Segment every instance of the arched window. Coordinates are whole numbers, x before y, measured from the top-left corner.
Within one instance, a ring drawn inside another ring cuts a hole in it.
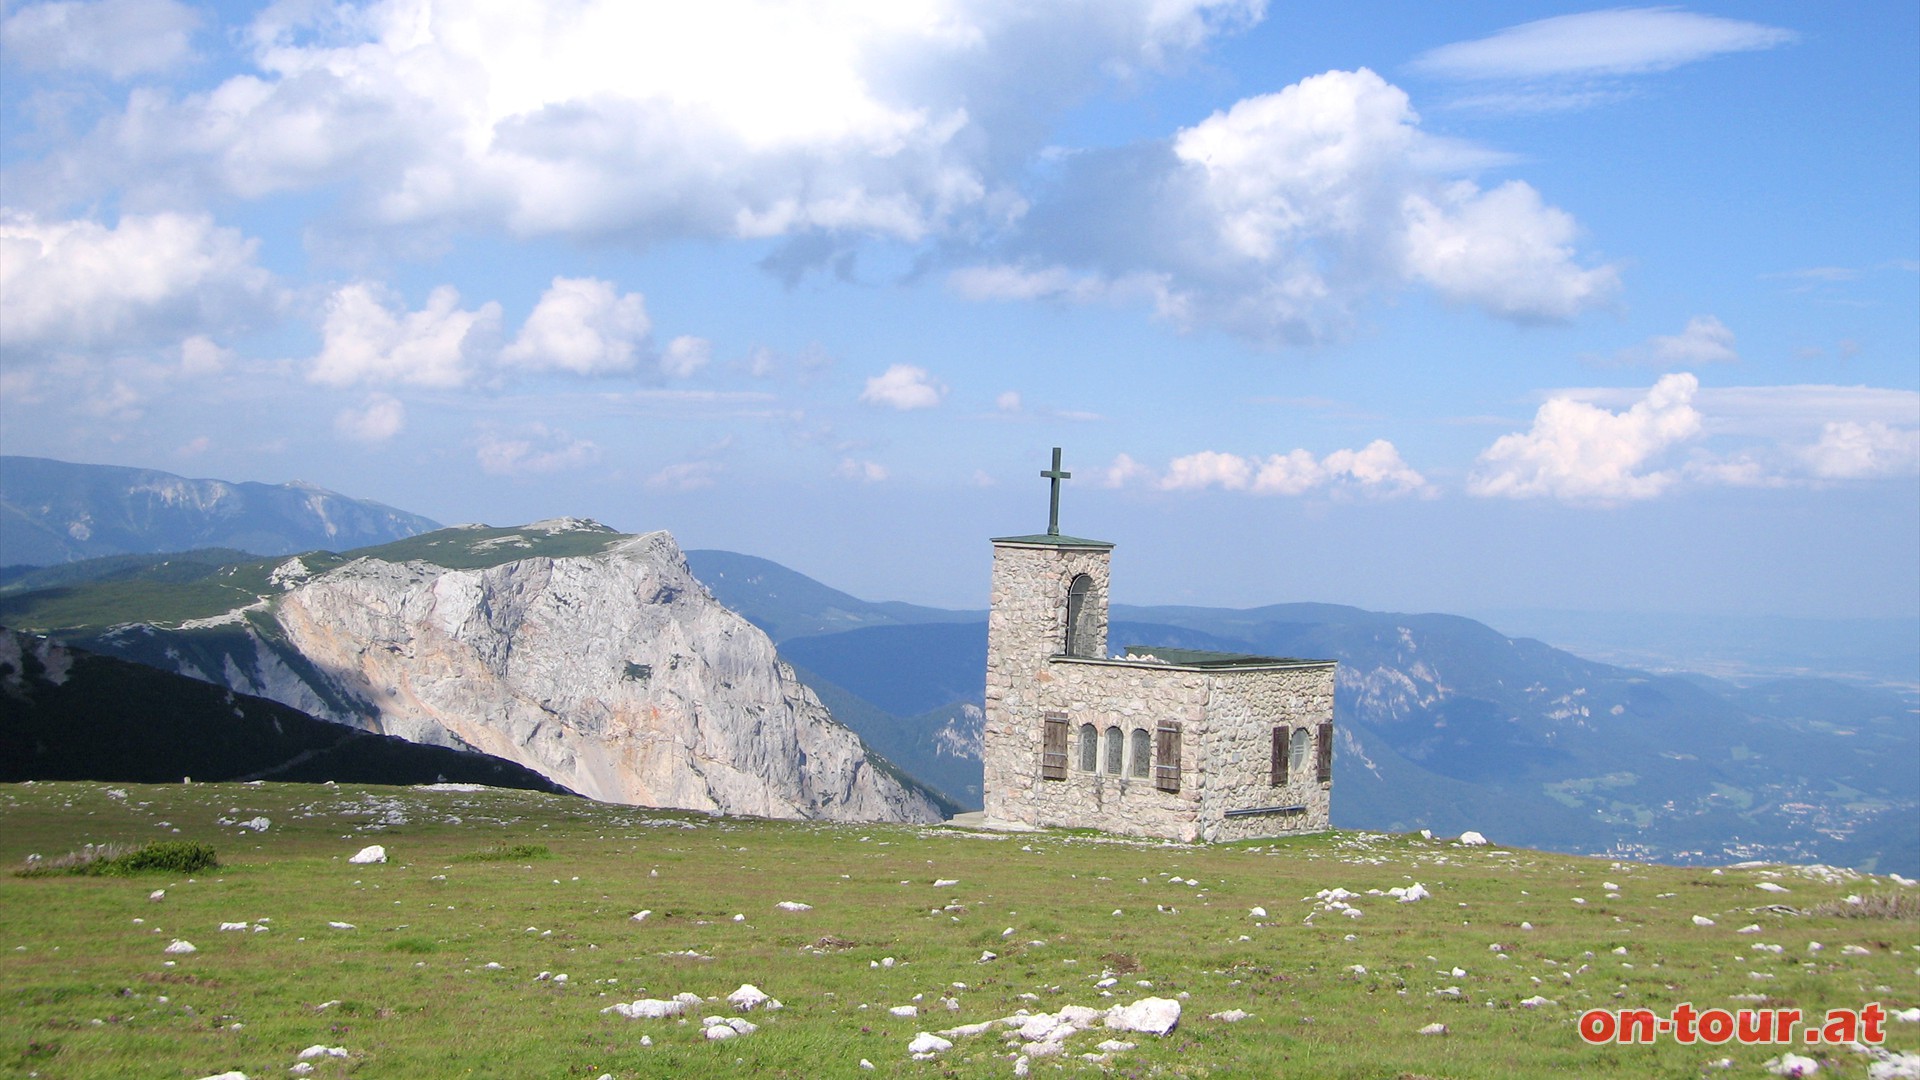
[[[1131,749],[1131,776],[1144,779],[1149,777],[1152,763],[1152,753],[1149,733],[1145,729],[1135,728],[1130,735]]]
[[[1310,749],[1311,737],[1308,729],[1302,727],[1293,731],[1288,767],[1288,774],[1297,778],[1304,775]]]
[[[1093,589],[1093,581],[1090,575],[1080,573],[1071,580],[1068,590],[1065,635],[1062,652],[1069,656],[1093,656],[1093,614],[1087,610],[1087,601]]]
[[[1096,728],[1090,722],[1080,726],[1079,769],[1085,772],[1094,772],[1097,766],[1099,742]]]
[[[1106,729],[1106,757],[1104,770],[1108,775],[1118,776],[1123,774],[1124,735],[1121,729],[1117,726]]]

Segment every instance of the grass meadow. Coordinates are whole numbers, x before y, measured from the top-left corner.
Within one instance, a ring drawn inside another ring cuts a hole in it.
[[[1872,1058],[1841,1046],[1585,1045],[1576,1024],[1587,1008],[1796,1007],[1810,1016],[1878,1001],[1891,1011],[1920,1005],[1920,926],[1911,890],[1889,881],[1780,867],[1674,868],[1344,831],[1268,843],[1184,847],[1075,833],[989,835],[942,828],[810,824],[707,817],[530,793],[285,784],[164,786],[40,783],[0,787],[0,863],[16,870],[94,845],[183,840],[213,844],[222,865],[199,875],[0,875],[0,1074],[65,1078],[287,1076],[304,1047],[344,1048],[311,1061],[313,1077],[1012,1077],[1018,1052],[1004,1028],[966,1037],[927,1061],[907,1052],[916,1033],[1071,1005],[1103,1008],[1153,995],[1181,1000],[1181,1023],[1170,1035],[1118,1035],[1135,1048],[1101,1055],[1104,1028],[1073,1035],[1058,1056],[1029,1056],[1030,1074],[1144,1077],[1754,1077],[1786,1049],[1820,1061],[1823,1075],[1865,1076]],[[758,1031],[720,1042],[703,1038],[702,1015],[735,1015],[724,996],[752,982],[785,1006],[749,1014]],[[631,1020],[603,1010],[616,1003],[690,992],[710,1000],[685,1018]],[[1920,1050],[1920,1023],[1889,1023],[1887,1050]],[[1335,886],[1353,892],[1354,918],[1314,898]],[[1418,883],[1432,895],[1412,904],[1369,893]],[[386,864],[348,863],[369,844],[386,847]]]

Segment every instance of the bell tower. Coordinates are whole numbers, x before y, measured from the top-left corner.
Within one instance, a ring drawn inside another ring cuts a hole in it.
[[[993,563],[986,670],[983,791],[986,817],[991,821],[1017,820],[1016,808],[1030,804],[1019,796],[1041,778],[1045,713],[1040,691],[1052,680],[1047,668],[1054,657],[1104,658],[1107,646],[1111,543],[1062,535],[1059,529],[1060,484],[1072,474],[1061,470],[1061,449],[1053,448],[1052,468],[1041,472],[1051,486],[1049,525],[1047,533],[993,539]]]

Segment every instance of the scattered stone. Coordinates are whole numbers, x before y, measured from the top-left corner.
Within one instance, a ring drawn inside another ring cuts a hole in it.
[[[791,912],[803,912],[813,910],[812,905],[804,903],[789,901],[781,901],[775,905],[778,909]]]
[[[1172,999],[1148,997],[1127,1005],[1116,1005],[1106,1013],[1106,1026],[1119,1030],[1164,1035],[1173,1029],[1179,1021],[1181,1010],[1179,1002]]]
[[[933,882],[933,887],[938,888],[942,888],[954,886],[960,884],[959,879],[938,879]]]
[[[1212,1014],[1209,1014],[1209,1019],[1232,1023],[1248,1018],[1249,1014],[1242,1010],[1235,1008]]]
[[[949,1040],[928,1032],[920,1032],[908,1044],[909,1053],[922,1059],[950,1049],[953,1043]]]
[[[752,984],[743,984],[727,996],[727,1001],[742,1011],[751,1011],[764,1005],[774,999]]]
[[[223,932],[234,931],[245,931],[249,930],[249,924],[245,922],[222,922],[218,929]]]
[[[1550,1006],[1557,1005],[1557,1002],[1540,995],[1536,995],[1519,1001],[1520,1005],[1527,1008],[1539,1008],[1545,1006]]]
[[[348,861],[353,864],[372,864],[385,863],[387,859],[387,853],[383,845],[372,845],[364,848],[356,854],[350,857]]]
[[[1757,924],[1750,924],[1740,928],[1735,933],[1746,934],[1753,934],[1761,932],[1761,927]]]
[[[1774,1075],[1786,1077],[1803,1077],[1815,1075],[1819,1070],[1819,1063],[1813,1059],[1792,1053],[1786,1053],[1779,1057],[1768,1060],[1765,1067]]]
[[[271,822],[269,818],[262,816],[257,816],[249,820],[239,823],[238,827],[258,832],[265,832],[270,828]]]
[[[1268,914],[1265,908],[1260,906],[1256,906],[1250,909],[1250,917],[1257,918],[1267,918]]]
[[[1716,925],[1715,920],[1699,915],[1692,915],[1691,920],[1695,926],[1704,927],[1710,927]]]
[[[166,894],[164,889],[158,889],[151,892],[148,898],[150,901],[157,902],[164,900]]]
[[[199,951],[192,943],[182,939],[175,939],[163,949],[163,953],[178,955],[189,954]]]
[[[631,916],[631,921],[639,922],[643,922],[654,913],[650,910],[642,910]]]
[[[356,929],[355,924],[338,921],[329,921],[328,927],[341,930],[349,930]]]
[[[1466,831],[1459,836],[1458,843],[1465,846],[1486,846],[1490,843],[1482,834],[1476,831]]]
[[[1109,1039],[1097,1044],[1096,1049],[1104,1053],[1119,1053],[1134,1049],[1137,1044],[1130,1042],[1113,1039]]]
[[[662,1019],[678,1015],[686,1010],[688,1004],[680,1000],[641,999],[630,1003],[620,1003],[601,1010],[602,1014],[612,1012],[629,1019]]]
[[[1436,1022],[1427,1025],[1419,1029],[1418,1034],[1431,1036],[1436,1035],[1444,1035],[1448,1034],[1448,1029],[1445,1024]]]
[[[1788,893],[1790,890],[1776,883],[1768,881],[1757,883],[1756,888],[1772,893]]]
[[[991,951],[983,951],[977,963],[986,963],[998,959],[998,955]]]
[[[322,1044],[315,1044],[299,1052],[297,1056],[297,1060],[305,1061],[324,1057],[345,1058],[350,1055],[345,1047],[328,1047]]]
[[[917,1006],[911,1005],[889,1007],[888,1011],[891,1015],[900,1018],[910,1018],[918,1015],[918,1010]]]

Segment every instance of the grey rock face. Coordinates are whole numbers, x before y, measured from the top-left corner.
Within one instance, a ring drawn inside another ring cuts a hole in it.
[[[606,801],[795,819],[939,821],[943,814],[931,801],[874,765],[855,733],[840,725],[779,659],[768,636],[719,604],[691,574],[673,538],[662,532],[617,539],[595,554],[561,557],[530,556],[474,570],[362,558],[316,576],[282,575],[283,593],[241,617],[204,621],[205,625],[250,639],[253,648],[228,651],[213,680],[293,705],[317,715],[421,742],[472,747],[523,764],[580,793]]]

